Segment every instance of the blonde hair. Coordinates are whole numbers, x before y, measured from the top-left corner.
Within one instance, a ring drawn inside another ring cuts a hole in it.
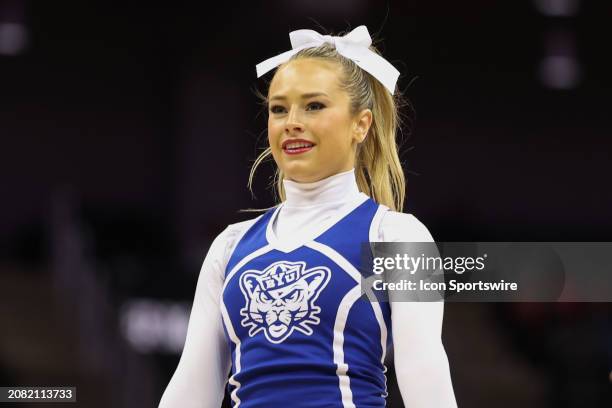
[[[372,110],[372,123],[364,141],[358,145],[355,160],[355,174],[359,190],[376,201],[396,211],[402,211],[405,197],[405,177],[398,154],[398,147],[395,134],[400,130],[401,120],[399,109],[405,103],[398,89],[393,95],[377,80],[358,66],[351,60],[340,55],[332,45],[326,43],[318,47],[304,49],[295,54],[285,64],[297,59],[308,58],[316,58],[338,63],[342,68],[342,75],[340,79],[340,87],[347,92],[350,98],[350,111],[353,116],[364,109]],[[272,155],[269,145],[255,160],[250,172],[248,186],[251,191],[255,172],[259,165]],[[274,182],[280,202],[286,200],[283,182],[284,176],[282,170],[276,167]],[[268,98],[260,93],[258,95],[267,106]],[[380,54],[374,46],[370,46],[371,50]]]

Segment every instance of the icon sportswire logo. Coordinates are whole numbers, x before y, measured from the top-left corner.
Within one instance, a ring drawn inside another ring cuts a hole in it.
[[[270,265],[262,271],[250,270],[243,273],[240,279],[240,287],[246,301],[245,307],[241,309],[240,313],[244,318],[241,322],[242,326],[249,329],[249,336],[253,336],[262,330],[268,340],[273,343],[281,343],[295,330],[310,336],[313,332],[311,325],[318,325],[320,320],[317,316],[322,309],[314,304],[322,290],[327,286],[331,276],[331,271],[326,267],[314,267],[307,270],[305,262],[278,261]]]

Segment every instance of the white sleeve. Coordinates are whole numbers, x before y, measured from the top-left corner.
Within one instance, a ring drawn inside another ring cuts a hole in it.
[[[228,376],[231,361],[223,329],[220,308],[220,300],[224,279],[224,271],[227,264],[228,250],[234,240],[235,230],[234,226],[229,226],[213,241],[203,263],[198,279],[184,347],[178,366],[161,399],[159,408],[203,408],[220,407],[223,401],[225,384]]]
[[[391,302],[391,315],[394,351],[394,361],[397,380],[405,407],[424,408],[428,407],[449,408],[457,406],[452,385],[448,360],[441,338],[444,302]],[[425,226],[414,215],[387,211],[380,222],[379,239],[384,242],[433,242],[433,238]]]

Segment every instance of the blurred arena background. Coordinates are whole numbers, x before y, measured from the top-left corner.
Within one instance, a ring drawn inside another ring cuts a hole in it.
[[[271,165],[256,176],[255,198],[246,189],[250,165],[265,142],[266,117],[252,89],[264,90],[266,82],[255,78],[255,63],[289,49],[288,31],[300,28],[346,30],[364,24],[383,41],[385,56],[403,73],[399,85],[415,108],[407,109],[402,154],[408,181],[407,211],[415,214],[439,241],[609,241],[612,224],[610,93],[612,89],[610,48],[612,5],[609,1],[549,0],[448,2],[347,0],[317,0],[126,4],[103,2],[0,0],[0,385],[75,385],[80,407],[155,407],[179,360],[200,265],[212,240],[227,225],[253,216],[237,210],[274,204],[268,185]],[[612,407],[612,307],[608,304],[446,304],[444,338],[459,407]],[[389,407],[403,407],[391,370]]]

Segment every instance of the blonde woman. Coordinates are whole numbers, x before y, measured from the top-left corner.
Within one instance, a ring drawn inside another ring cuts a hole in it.
[[[341,37],[324,36],[307,29],[290,33],[293,49],[258,65],[258,77],[277,67],[267,92],[269,146],[256,161],[251,176],[259,163],[271,154],[278,167],[278,193],[281,203],[257,218],[228,226],[213,242],[200,272],[183,355],[159,405],[163,408],[220,407],[227,384],[233,407],[384,407],[386,403],[385,355],[392,342],[397,379],[405,407],[456,407],[447,358],[441,340],[443,303],[371,302],[361,299],[359,266],[362,243],[378,241],[416,242],[433,241],[429,231],[412,215],[401,213],[404,199],[404,179],[395,140],[398,123],[396,83],[399,74],[375,49],[364,25]]]

